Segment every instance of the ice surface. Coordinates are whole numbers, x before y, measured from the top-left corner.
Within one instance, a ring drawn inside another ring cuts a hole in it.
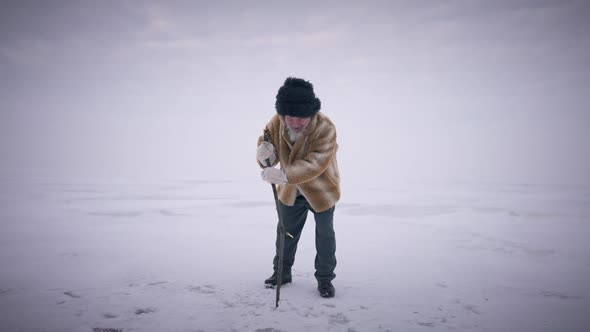
[[[283,287],[279,309],[274,309],[274,291],[265,288],[262,281],[271,274],[276,216],[270,186],[261,182],[178,180],[143,182],[120,180],[92,180],[57,178],[18,179],[3,177],[0,201],[0,331],[431,331],[448,330],[471,331],[587,331],[590,324],[590,248],[587,240],[590,228],[590,189],[585,187],[495,184],[432,184],[347,187],[335,215],[337,242],[336,298],[326,300],[318,296],[313,275],[314,239],[311,215],[304,231],[293,272],[294,282]]]

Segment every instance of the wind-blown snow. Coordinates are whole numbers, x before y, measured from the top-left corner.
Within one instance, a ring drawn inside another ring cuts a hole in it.
[[[0,215],[2,227],[0,238],[0,331],[301,331],[587,331],[590,324],[590,250],[587,240],[590,228],[590,187],[513,184],[424,184],[345,187],[343,200],[337,205],[335,219],[337,242],[336,298],[325,299],[318,296],[313,275],[314,222],[310,215],[301,240],[294,269],[293,283],[282,287],[279,309],[274,308],[274,290],[264,289],[263,280],[271,274],[276,217],[270,186],[262,182],[225,182],[186,180],[139,182],[127,180],[88,180],[69,178],[29,178],[26,182],[14,177],[1,178]]]

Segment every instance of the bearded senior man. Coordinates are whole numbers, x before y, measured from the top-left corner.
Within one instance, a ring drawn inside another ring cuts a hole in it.
[[[336,294],[332,281],[335,277],[336,259],[335,255],[336,245],[333,218],[336,204],[340,197],[340,177],[336,157],[338,147],[335,127],[331,120],[320,111],[321,101],[316,97],[311,83],[300,78],[288,77],[278,91],[275,106],[277,112],[268,123],[266,127],[270,135],[270,142],[264,141],[264,136],[258,137],[257,160],[263,169],[262,176],[264,181],[278,185],[278,209],[287,234],[293,235],[285,237],[284,250],[284,264],[282,276],[282,283],[292,283],[291,269],[294,263],[297,245],[309,211],[314,214],[316,255],[315,260],[315,277],[318,283],[318,291],[322,297],[332,297]],[[274,272],[271,277],[265,280],[265,285],[277,285],[277,278],[279,247],[279,230],[277,226],[276,253],[273,260]],[[267,158],[273,167],[265,168]]]

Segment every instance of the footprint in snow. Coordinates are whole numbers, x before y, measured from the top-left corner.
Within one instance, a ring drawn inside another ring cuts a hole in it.
[[[479,315],[482,313],[478,310],[477,306],[470,304],[464,304],[463,307],[467,312]]]
[[[216,289],[215,285],[192,286],[190,284],[187,288],[190,291],[197,292],[203,294],[212,294],[216,293]]]
[[[11,289],[0,289],[0,295],[8,294],[13,292],[15,290]]]
[[[64,294],[72,298],[78,299],[82,297],[81,296],[77,294],[72,291],[67,291],[62,294]]]
[[[426,327],[432,328],[436,326],[437,325],[433,322],[423,322],[417,321],[416,323],[421,326]]]
[[[336,313],[338,314],[328,316],[331,318],[329,320],[331,324],[346,324],[350,322],[350,320],[342,313]]]
[[[157,309],[152,307],[149,307],[145,308],[140,308],[135,311],[135,315],[140,315],[145,314],[154,313],[158,310]]]
[[[547,298],[552,298],[564,300],[579,300],[583,299],[582,297],[569,295],[557,292],[549,291],[543,291],[538,294],[535,294],[535,295]]]

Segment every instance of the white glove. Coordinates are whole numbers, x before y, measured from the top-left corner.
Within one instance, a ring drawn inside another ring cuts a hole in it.
[[[283,184],[287,183],[287,178],[286,174],[283,170],[272,167],[267,167],[262,171],[261,175],[263,180],[269,183],[274,184]]]
[[[261,141],[263,142],[258,146],[256,154],[257,158],[257,159],[262,165],[267,166],[266,161],[266,159],[270,159],[271,166],[275,161],[276,159],[275,149],[274,146],[270,143],[265,141]]]

